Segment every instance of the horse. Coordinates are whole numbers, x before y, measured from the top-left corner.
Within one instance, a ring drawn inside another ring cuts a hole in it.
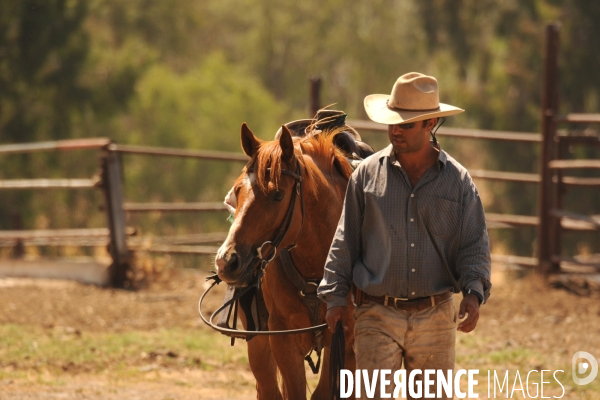
[[[283,125],[274,141],[258,140],[245,122],[241,128],[241,142],[244,152],[250,159],[225,200],[235,216],[227,238],[216,253],[215,264],[219,278],[230,286],[247,287],[259,273],[260,289],[268,314],[268,330],[273,331],[306,328],[314,324],[303,298],[285,270],[283,255],[287,252],[299,274],[316,287],[322,277],[327,254],[340,217],[346,188],[352,169],[345,155],[334,144],[336,138],[344,137],[343,127],[303,137],[293,137],[287,126]],[[257,398],[270,400],[289,399],[306,399],[307,384],[304,365],[305,355],[315,348],[315,336],[309,333],[283,336],[256,336],[247,342],[249,363],[257,382]],[[329,362],[330,331],[324,330],[322,338],[324,352],[322,373],[311,399],[326,399],[330,397]],[[353,321],[349,321],[346,339],[344,368],[355,370],[355,359],[353,348]],[[318,323],[325,323],[326,305],[320,301],[318,305]],[[279,387],[277,375],[279,371],[283,391]],[[257,257],[265,261],[257,266]],[[247,322],[240,312],[244,326]],[[279,236],[278,245],[273,238]]]

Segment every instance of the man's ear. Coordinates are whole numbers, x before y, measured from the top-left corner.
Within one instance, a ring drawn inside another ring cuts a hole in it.
[[[428,129],[431,130],[435,127],[439,120],[438,118],[433,118],[428,121]]]
[[[282,130],[281,135],[279,138],[279,143],[282,150],[282,159],[289,164],[293,160],[294,154],[294,146],[291,133],[288,128],[284,125],[282,125]]]
[[[241,127],[241,141],[242,147],[246,155],[252,157],[257,152],[260,145],[260,141],[255,137],[253,133],[244,121]]]

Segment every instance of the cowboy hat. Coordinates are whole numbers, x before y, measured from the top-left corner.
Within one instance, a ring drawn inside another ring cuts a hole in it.
[[[403,75],[396,81],[392,89],[391,95],[373,94],[365,97],[364,102],[365,109],[370,119],[379,123],[391,125],[406,123],[452,115],[464,112],[463,109],[439,102],[439,94],[437,80],[433,77],[414,72]]]

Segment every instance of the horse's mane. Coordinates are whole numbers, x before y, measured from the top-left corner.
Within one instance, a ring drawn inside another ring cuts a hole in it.
[[[335,136],[347,128],[339,127],[334,129],[328,130],[300,138],[294,138],[295,155],[303,170],[304,179],[303,184],[307,194],[317,195],[318,188],[317,181],[321,177],[326,180],[325,175],[332,176],[336,171],[347,180],[352,173],[352,169],[344,154],[333,143]],[[248,164],[254,171],[258,185],[263,192],[267,192],[268,184],[270,181],[278,189],[282,166],[282,151],[278,141],[262,142],[257,153]],[[320,170],[316,165],[326,165],[327,170]],[[304,156],[308,156],[315,162],[307,162]]]

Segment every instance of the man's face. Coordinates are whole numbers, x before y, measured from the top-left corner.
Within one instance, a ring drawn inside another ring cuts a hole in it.
[[[390,142],[393,146],[396,153],[413,153],[422,150],[425,146],[429,146],[429,133],[433,127],[436,120],[419,121],[405,124],[388,125],[388,135]]]

